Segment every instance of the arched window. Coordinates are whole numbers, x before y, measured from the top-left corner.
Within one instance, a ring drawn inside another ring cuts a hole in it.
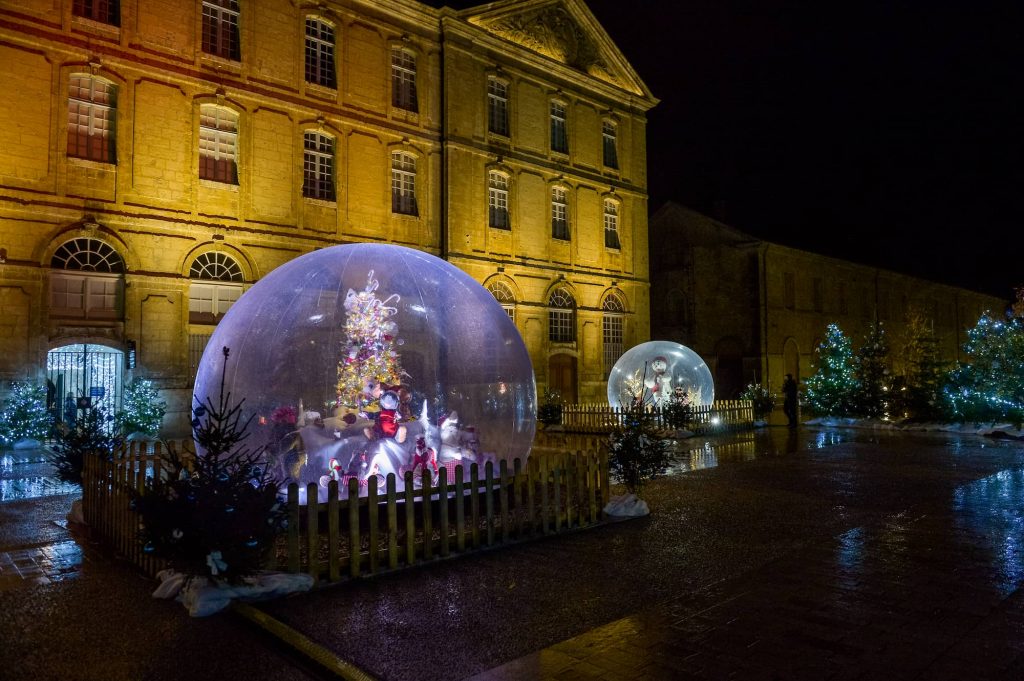
[[[559,288],[554,290],[551,294],[548,301],[549,329],[549,342],[575,342],[575,314],[576,302],[566,289]]]
[[[69,81],[68,104],[67,156],[106,163],[116,163],[116,123],[117,87],[113,84],[87,74],[72,74]]]
[[[416,158],[411,154],[395,151],[392,155],[392,209],[393,213],[413,216],[418,215],[418,210],[416,198]]]
[[[230,184],[238,184],[237,170],[238,116],[233,110],[213,105],[201,105],[200,110],[199,149],[199,177],[203,179]]]
[[[69,240],[58,247],[51,260],[50,289],[50,313],[52,317],[110,320],[121,318],[122,311],[124,260],[110,245],[100,240],[82,237]]]
[[[502,306],[510,318],[515,322],[515,307],[516,303],[514,295],[511,289],[504,282],[496,281],[489,285],[488,289],[494,297]]]
[[[189,291],[189,322],[195,324],[216,324],[241,295],[244,276],[238,262],[225,252],[209,251],[200,254],[192,263],[189,276],[192,280]]]
[[[306,82],[330,88],[336,88],[335,45],[335,35],[334,28],[331,24],[312,17],[307,17],[305,23],[305,76]]]
[[[304,169],[303,196],[311,198],[329,201],[335,201],[335,180],[334,176],[335,158],[335,148],[334,137],[321,133],[307,130],[304,134]]]
[[[504,229],[510,229],[509,202],[509,179],[506,174],[496,171],[489,171],[488,176],[489,227]]]
[[[603,359],[605,377],[609,375],[612,368],[623,352],[624,337],[623,326],[625,307],[622,301],[616,294],[612,293],[607,296],[602,306]]]

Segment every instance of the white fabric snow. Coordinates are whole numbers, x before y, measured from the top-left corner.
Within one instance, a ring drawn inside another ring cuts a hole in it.
[[[66,515],[67,522],[83,525],[87,524],[86,523],[83,510],[82,499],[77,499],[72,502],[72,506],[70,512]]]
[[[173,598],[184,604],[192,617],[203,617],[216,613],[224,608],[235,598],[245,601],[265,600],[293,593],[308,591],[313,585],[312,575],[274,572],[264,572],[245,579],[243,584],[235,585],[216,583],[205,577],[193,577],[169,569],[158,572],[157,577],[162,582],[153,593],[153,597],[166,599]]]
[[[639,517],[649,515],[650,511],[646,503],[633,494],[627,494],[612,497],[603,509],[604,513],[611,516],[624,517]]]

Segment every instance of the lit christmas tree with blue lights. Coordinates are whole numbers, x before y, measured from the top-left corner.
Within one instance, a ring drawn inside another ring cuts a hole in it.
[[[858,382],[854,371],[855,363],[850,340],[836,324],[830,324],[826,329],[826,338],[816,350],[818,371],[805,381],[805,400],[812,412],[820,416],[845,416],[851,413],[854,397],[858,389]]]
[[[984,422],[1009,421],[1019,429],[1024,418],[1024,320],[1015,316],[1004,321],[995,319],[984,313],[974,328],[968,331],[968,339],[963,348],[969,359],[967,363],[958,365],[951,373],[945,392],[955,418],[977,423]]]

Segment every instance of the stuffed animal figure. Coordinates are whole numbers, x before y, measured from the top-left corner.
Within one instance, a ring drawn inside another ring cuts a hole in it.
[[[399,395],[394,390],[386,390],[380,394],[379,405],[380,409],[373,428],[366,428],[364,432],[368,439],[393,438],[396,442],[402,443],[406,440],[407,428],[399,423],[400,416],[398,412],[399,402]]]

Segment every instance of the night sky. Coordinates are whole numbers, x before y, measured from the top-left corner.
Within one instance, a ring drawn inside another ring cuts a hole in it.
[[[853,3],[770,0],[588,0],[588,5],[661,103],[649,113],[648,146],[651,212],[670,199],[719,218],[759,238],[1010,298],[1014,286],[1024,284],[1019,226],[1024,194],[1024,108],[1022,104],[1024,19],[1021,2],[909,2],[869,0]],[[448,2],[461,9],[478,3]]]

